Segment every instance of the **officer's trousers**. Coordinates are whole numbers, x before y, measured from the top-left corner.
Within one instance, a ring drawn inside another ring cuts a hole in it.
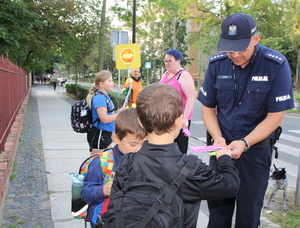
[[[265,148],[257,149],[251,149],[242,155],[239,159],[235,160],[235,167],[238,168],[241,181],[239,190],[237,196],[233,198],[215,201],[209,201],[208,204],[210,214],[208,228],[232,228],[232,217],[236,205],[236,215],[235,228],[257,228],[260,224],[260,217],[262,206],[263,208],[264,196],[268,185],[268,181],[270,174],[270,170],[272,155],[272,150],[270,146]],[[216,171],[216,157],[210,157],[210,166]]]

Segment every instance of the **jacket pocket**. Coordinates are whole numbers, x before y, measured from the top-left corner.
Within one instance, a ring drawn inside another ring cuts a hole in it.
[[[267,99],[271,86],[271,84],[269,83],[265,83],[259,82],[261,83],[252,83],[247,86],[247,90],[246,91],[247,95],[246,96],[246,100],[247,104],[251,111],[252,108],[253,109],[256,111],[263,111],[263,110],[267,103]]]
[[[221,80],[217,80],[215,87],[217,90],[217,94],[218,106],[222,108],[228,107],[232,107],[233,104],[234,106],[235,98],[234,81],[230,79],[219,79]]]

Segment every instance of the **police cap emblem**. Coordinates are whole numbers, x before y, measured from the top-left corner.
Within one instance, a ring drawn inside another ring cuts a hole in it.
[[[235,36],[237,33],[237,26],[233,24],[229,26],[228,35],[231,36]]]

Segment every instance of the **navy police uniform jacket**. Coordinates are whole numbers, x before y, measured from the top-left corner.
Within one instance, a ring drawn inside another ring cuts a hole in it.
[[[248,65],[244,68],[234,65],[232,61],[228,58],[225,52],[212,56],[209,60],[209,64],[202,87],[201,87],[198,95],[198,99],[204,106],[212,108],[216,107],[220,126],[224,138],[230,141],[245,137],[250,132],[263,120],[267,117],[267,113],[278,112],[293,108],[294,106],[291,75],[289,63],[283,55],[273,50],[267,48],[261,45],[257,45],[254,55]]]

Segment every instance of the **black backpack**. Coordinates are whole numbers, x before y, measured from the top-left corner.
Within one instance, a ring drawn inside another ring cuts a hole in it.
[[[177,177],[170,185],[164,182],[159,183],[149,182],[131,182],[128,170],[128,167],[132,164],[134,153],[124,154],[124,161],[125,161],[118,171],[123,178],[124,183],[124,187],[121,191],[117,192],[114,198],[110,200],[108,211],[97,221],[97,228],[134,228],[145,228],[143,227],[152,228],[183,228],[184,206],[183,201],[177,192],[181,185],[185,180],[197,160],[197,156],[193,155],[186,156],[185,164]]]
[[[98,117],[93,123],[92,118],[92,112],[88,106],[87,101],[86,99],[81,99],[83,100],[77,101],[72,105],[71,110],[71,114],[70,118],[71,122],[71,125],[74,131],[78,133],[87,133],[90,129],[96,122],[100,121]],[[110,103],[108,99],[107,95],[100,91],[95,91],[95,95],[101,94],[101,95],[105,96],[106,100],[107,107],[108,113],[113,112],[114,110],[110,108]]]

